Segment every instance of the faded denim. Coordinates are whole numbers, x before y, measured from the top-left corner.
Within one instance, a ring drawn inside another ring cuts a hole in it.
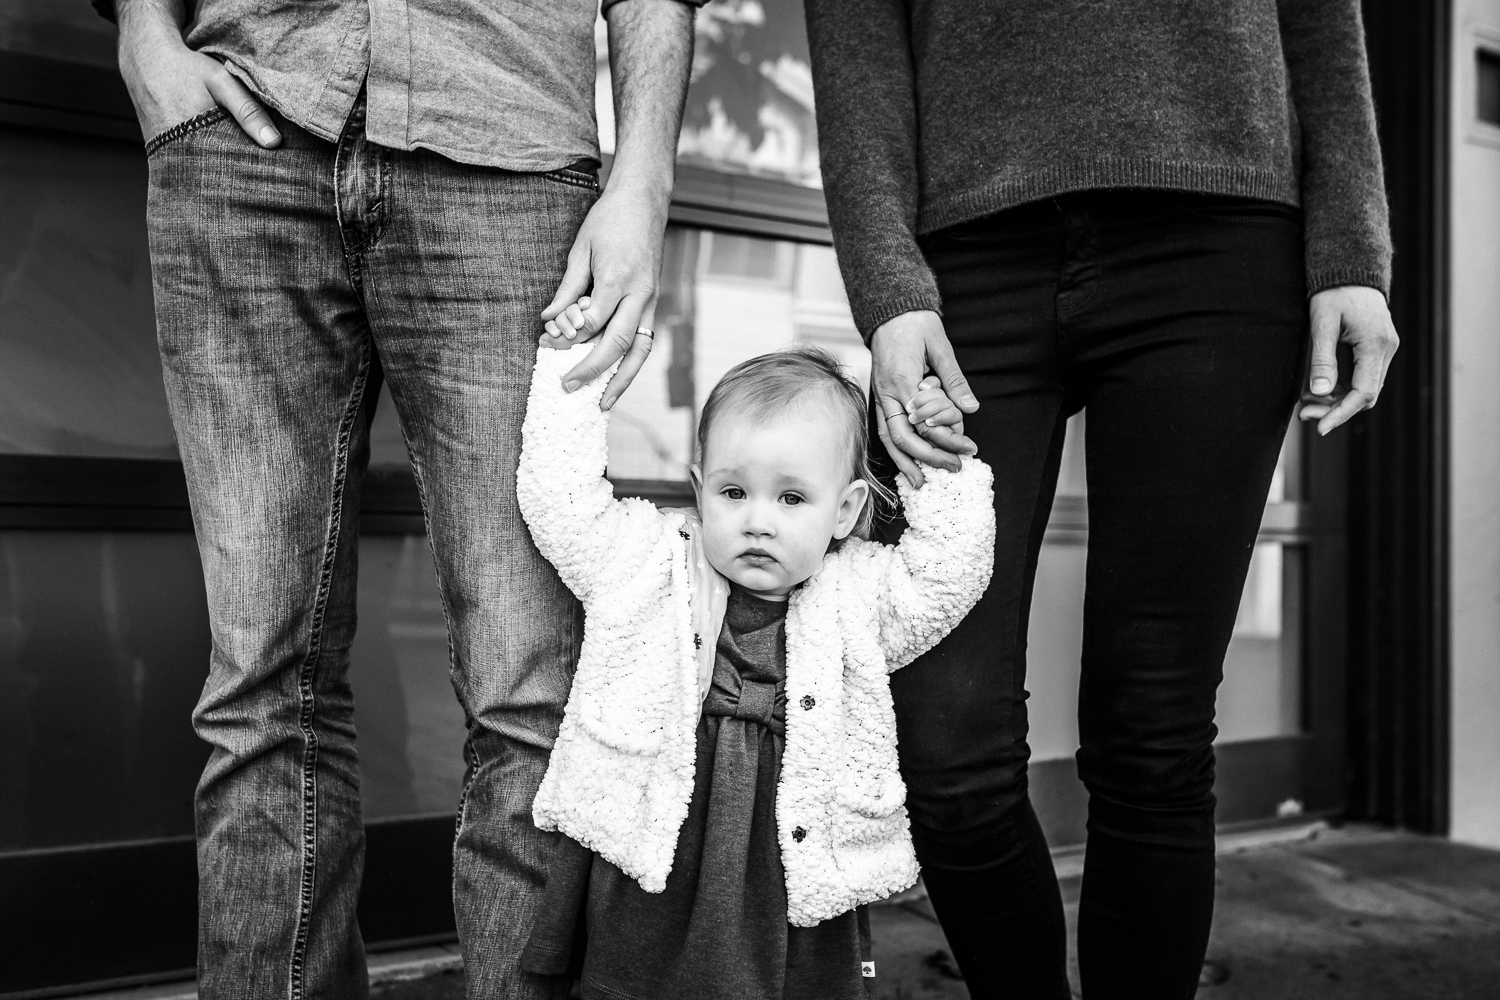
[[[571,241],[598,193],[575,174],[529,174],[460,165],[427,151],[394,151],[366,142],[360,103],[337,143],[327,142],[278,117],[284,147],[262,151],[219,109],[182,124],[151,144],[148,212],[161,352],[207,583],[214,652],[194,723],[212,750],[196,796],[200,893],[200,997],[364,997],[369,989],[355,911],[363,864],[354,710],[347,673],[355,625],[357,515],[371,422],[382,379],[390,385],[420,488],[449,631],[452,681],[468,720],[467,766],[454,850],[456,912],[473,997],[554,998],[557,986],[516,968],[554,839],[534,829],[529,810],[560,721],[581,631],[580,610],[526,533],[513,493],[521,425],[542,310],[561,278]]]

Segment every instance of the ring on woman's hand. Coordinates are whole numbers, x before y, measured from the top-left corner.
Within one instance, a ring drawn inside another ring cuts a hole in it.
[[[643,336],[654,340],[654,331],[645,327],[638,327],[636,333],[637,336]]]

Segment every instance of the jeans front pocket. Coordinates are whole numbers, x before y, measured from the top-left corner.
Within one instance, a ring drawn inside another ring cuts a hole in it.
[[[1195,217],[1224,223],[1290,223],[1300,227],[1302,223],[1302,209],[1292,205],[1268,200],[1231,196],[1203,195],[1190,203],[1189,211]]]
[[[580,168],[577,164],[550,171],[541,172],[539,176],[552,182],[583,189],[597,193],[599,189],[598,173]]]
[[[145,150],[148,157],[165,147],[193,133],[214,125],[229,118],[229,113],[222,106],[216,106],[177,124],[154,136],[145,143]]]

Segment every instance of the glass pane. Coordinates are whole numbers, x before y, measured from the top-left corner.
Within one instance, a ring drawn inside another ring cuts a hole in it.
[[[199,554],[192,534],[0,531],[0,850],[31,849],[192,834],[192,794],[208,751],[191,730],[190,714],[202,686],[210,648]]]
[[[1302,731],[1302,667],[1301,644],[1303,551],[1300,547],[1265,541],[1256,546],[1228,652],[1217,703],[1219,743],[1292,735]],[[1038,761],[1071,756],[1077,748],[1077,695],[1082,638],[1086,545],[1045,543],[1039,559],[1029,629],[1027,680],[1033,758]]]
[[[1301,585],[1302,549],[1273,542],[1263,542],[1256,545],[1227,656],[1217,706],[1220,742],[1227,742],[1290,735],[1302,731],[1301,634]]]
[[[7,0],[0,8],[0,49],[112,68],[116,65],[115,47],[116,30],[113,24],[101,18],[85,0]]]
[[[731,172],[761,175],[810,187],[821,187],[809,54],[801,0],[718,0],[698,10],[692,76],[678,149],[679,161]],[[605,24],[602,18],[596,24],[596,108],[604,152],[614,152],[614,120]]]
[[[175,458],[176,453],[157,353],[145,219],[146,165],[138,150],[128,145],[19,129],[0,129],[0,294],[0,452],[84,456]]]
[[[365,537],[360,544],[359,628],[353,649],[350,679],[355,695],[361,769],[361,798],[366,821],[403,816],[455,812],[459,800],[464,766],[462,755],[465,732],[463,714],[449,680],[447,633],[431,554],[424,536]]]
[[[204,680],[211,644],[198,550],[191,534],[0,531],[0,852],[193,834],[192,795],[208,751],[191,729],[191,714]],[[351,655],[366,819],[454,812],[462,779],[463,716],[448,680],[447,640],[431,557],[423,537],[370,537],[361,541],[360,631]]]
[[[668,231],[656,325],[656,346],[638,377],[613,410],[609,442],[609,472],[613,478],[685,481],[692,457],[697,415],[709,391],[729,368],[743,360],[794,342],[812,343],[832,351],[868,391],[869,356],[852,322],[832,248],[674,227]]]

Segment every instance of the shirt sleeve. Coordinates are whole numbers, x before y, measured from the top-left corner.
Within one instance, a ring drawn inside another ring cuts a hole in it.
[[[915,239],[918,189],[915,80],[905,0],[805,0],[823,181],[835,246],[856,326],[867,341],[877,327],[901,313],[918,310],[941,311],[941,300],[935,279]]]
[[[1300,132],[1300,169],[1306,243],[1306,270],[1309,295],[1340,285],[1367,285],[1389,295],[1392,255],[1386,197],[1359,0],[1280,0],[1279,13],[1293,106]]]

